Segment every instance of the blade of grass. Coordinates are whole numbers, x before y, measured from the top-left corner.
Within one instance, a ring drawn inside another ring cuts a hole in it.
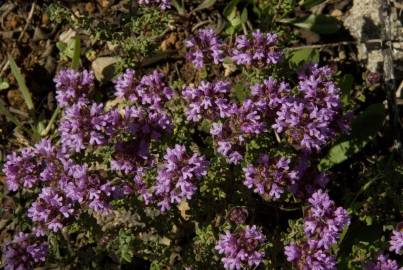
[[[30,92],[26,85],[25,81],[20,71],[13,58],[11,57],[10,56],[9,61],[9,62],[12,74],[13,74],[16,79],[18,85],[28,109],[31,111],[34,109],[34,105],[32,99],[31,93]]]
[[[2,99],[0,99],[0,114],[3,114],[6,118],[9,121],[13,123],[22,130],[24,131],[32,137],[32,133],[31,130],[25,128],[21,123],[15,116],[10,113]]]
[[[59,114],[61,110],[60,107],[57,107],[53,113],[50,120],[48,124],[41,134],[41,136],[46,136],[49,132],[52,126],[56,120],[58,115]]]
[[[79,67],[80,62],[81,46],[80,38],[77,35],[74,39],[74,50],[72,59],[71,68],[77,70]]]

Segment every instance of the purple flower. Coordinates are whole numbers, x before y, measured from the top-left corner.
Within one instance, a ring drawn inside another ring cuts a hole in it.
[[[179,204],[184,199],[190,200],[197,189],[197,183],[201,178],[207,174],[208,164],[203,156],[197,154],[187,155],[185,146],[177,144],[174,148],[168,148],[164,158],[165,162],[163,164],[162,168],[159,169],[157,175],[157,181],[154,187],[154,194],[160,208],[163,212],[170,209],[173,203]]]
[[[213,123],[210,132],[213,137],[215,146],[218,153],[219,153],[225,157],[229,163],[238,164],[243,158],[243,154],[246,142],[248,138],[252,138],[266,131],[266,124],[262,116],[262,113],[254,102],[250,99],[246,99],[238,106],[233,106],[232,113],[230,117],[223,119],[223,123],[217,122]]]
[[[160,8],[161,10],[165,10],[170,8],[171,6],[171,0],[138,0],[138,2],[140,5],[149,6],[156,6]]]
[[[248,216],[248,210],[244,207],[233,207],[228,213],[227,217],[229,221],[235,224],[243,224],[245,223]]]
[[[396,261],[391,259],[388,259],[388,257],[384,255],[379,255],[376,260],[377,261],[368,263],[364,268],[366,270],[400,270],[398,265]]]
[[[270,76],[268,79],[264,80],[262,84],[257,83],[251,86],[251,97],[254,101],[256,105],[260,110],[264,111],[266,115],[270,117],[274,117],[277,110],[280,109],[281,105],[286,99],[290,94],[290,87],[288,83],[284,82],[279,82]]]
[[[240,269],[248,266],[251,267],[257,267],[262,261],[265,253],[262,249],[266,239],[263,233],[255,225],[251,226],[248,225],[243,227],[232,233],[226,230],[225,234],[221,234],[215,248],[223,257],[221,260],[225,269]]]
[[[47,182],[58,179],[59,169],[58,165],[60,156],[56,149],[49,140],[43,140],[33,147],[24,148],[19,153],[15,152],[7,156],[7,159],[3,169],[6,176],[6,180],[9,191],[17,191],[22,186],[29,189],[32,188],[42,182]]]
[[[267,199],[271,198],[271,199],[275,200],[279,199],[284,192],[291,185],[293,185],[298,178],[298,173],[295,171],[290,169],[290,160],[283,157],[271,160],[268,155],[261,155],[258,166],[249,165],[243,169],[245,176],[244,185],[253,190],[264,198]]]
[[[86,70],[80,72],[70,69],[62,69],[54,79],[54,81],[56,84],[56,98],[59,106],[63,108],[71,105],[75,103],[81,99],[87,98],[88,94],[94,85],[94,74]]]
[[[318,191],[313,194],[309,200],[310,206],[308,210],[308,214],[305,218],[304,224],[306,237],[313,239],[316,238],[318,247],[329,249],[331,245],[336,243],[344,226],[349,225],[350,219],[346,210],[341,207],[336,208],[334,202],[329,198],[328,194],[319,189]]]
[[[292,243],[286,247],[284,252],[287,258],[287,261],[291,262],[296,269],[305,270],[309,270],[313,269],[318,270],[336,270],[336,262],[335,257],[331,255],[329,250],[325,250],[319,247],[318,246],[315,240],[309,240],[309,241],[299,245]]]
[[[36,265],[41,263],[45,261],[48,251],[48,247],[46,243],[40,241],[31,235],[21,232],[15,236],[13,240],[5,244],[3,251],[5,257],[4,266],[6,270],[12,270],[19,269],[17,270],[33,269]]]
[[[141,106],[150,107],[156,110],[162,110],[166,102],[172,98],[173,94],[173,90],[167,86],[164,80],[164,74],[156,70],[153,71],[153,73],[143,76],[139,81],[135,76],[135,72],[129,68],[125,73],[115,80],[115,94],[117,97],[124,98]]]
[[[186,87],[183,93],[184,98],[187,103],[186,115],[188,121],[198,122],[204,118],[213,120],[219,118],[229,117],[234,112],[234,104],[231,103],[229,98],[230,94],[231,86],[228,81],[222,81],[212,82],[202,81],[198,87]]]
[[[103,177],[94,172],[90,171],[86,165],[78,165],[71,162],[66,165],[66,177],[61,178],[59,185],[65,194],[65,196],[75,203],[79,203],[82,207],[87,206],[96,212],[102,214],[107,213],[110,209],[109,201],[111,200],[115,187],[112,186],[110,182],[106,181]]]
[[[111,136],[111,140],[114,144],[114,153],[111,162],[111,169],[115,171],[119,171],[126,174],[135,173],[137,167],[142,167],[146,165],[150,165],[149,150],[149,146],[152,140],[156,140],[160,139],[162,135],[171,133],[172,129],[172,122],[170,117],[163,111],[154,110],[150,108],[147,110],[142,107],[130,107],[126,106],[118,115],[118,119],[113,129],[113,133]]]
[[[234,48],[231,53],[231,58],[239,65],[245,65],[250,66],[252,65],[257,67],[269,65],[278,63],[282,57],[282,53],[277,47],[278,40],[277,39],[277,35],[273,33],[261,33],[259,29],[255,32],[253,32],[250,38],[245,35],[237,36]]]
[[[403,231],[399,231],[395,230],[392,233],[392,234],[391,238],[389,242],[390,246],[389,250],[392,252],[394,252],[399,255],[400,254],[403,247]]]
[[[277,112],[275,123],[272,127],[279,133],[284,133],[288,142],[305,152],[318,151],[330,140],[335,136],[337,130],[339,130],[338,126],[340,115],[340,103],[339,90],[330,79],[331,72],[329,68],[325,67],[320,68],[316,65],[306,66],[304,73],[300,73],[299,92],[296,96],[290,96],[282,101],[282,105]]]
[[[61,138],[62,150],[64,153],[71,152],[79,152],[85,149],[89,145],[103,145],[107,143],[109,132],[113,123],[113,119],[111,119],[110,114],[104,112],[104,108],[102,104],[91,103],[87,101],[80,101],[67,108],[59,126],[59,130]]]
[[[336,261],[331,252],[331,246],[337,242],[344,227],[350,223],[350,219],[346,210],[340,207],[336,207],[334,202],[329,198],[328,194],[318,189],[309,200],[310,206],[306,211],[306,215],[304,221],[304,231],[307,238],[297,243],[294,242],[285,247],[285,254],[289,262],[291,262],[296,269],[320,269],[327,270],[336,269],[335,265]]]
[[[219,64],[223,59],[223,46],[218,38],[214,32],[214,30],[210,28],[206,29],[202,29],[198,31],[197,35],[190,38],[185,42],[186,47],[188,50],[187,59],[192,62],[194,66],[198,69],[202,69],[206,63],[212,62],[215,64]]]
[[[37,199],[28,210],[28,216],[41,227],[46,228],[54,232],[57,232],[63,228],[65,224],[67,219],[74,215],[75,211],[73,208],[73,202],[65,196],[63,192],[59,191],[54,188],[48,187],[42,188],[42,190]]]

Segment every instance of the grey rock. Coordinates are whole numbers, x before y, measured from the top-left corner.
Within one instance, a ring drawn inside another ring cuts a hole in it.
[[[99,57],[93,61],[91,67],[97,80],[100,81],[108,81],[112,80],[116,72],[116,64],[120,61],[120,57]]]

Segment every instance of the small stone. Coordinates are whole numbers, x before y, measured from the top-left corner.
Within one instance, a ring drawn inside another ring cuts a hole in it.
[[[333,17],[339,18],[342,17],[343,14],[341,10],[337,9],[335,9],[329,14]]]
[[[112,80],[115,74],[116,70],[116,63],[118,63],[120,59],[117,57],[99,57],[93,61],[91,67],[97,80],[100,81],[108,81]]]
[[[74,31],[74,30],[70,28],[70,29],[60,34],[59,39],[59,41],[67,44],[69,41],[77,35],[76,31]]]

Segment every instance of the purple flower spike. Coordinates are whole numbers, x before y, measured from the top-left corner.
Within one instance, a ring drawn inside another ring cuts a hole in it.
[[[350,219],[346,210],[340,207],[336,207],[334,202],[329,198],[328,194],[320,190],[313,194],[309,200],[310,206],[306,211],[306,216],[304,220],[304,228],[306,239],[298,243],[292,243],[286,246],[284,251],[288,261],[291,262],[296,269],[318,269],[331,270],[336,269],[336,261],[331,251],[331,246],[337,242],[344,227],[350,223]]]
[[[192,37],[186,41],[185,45],[188,50],[187,59],[192,62],[194,66],[198,69],[202,69],[206,63],[212,62],[215,64],[219,64],[223,59],[223,46],[218,38],[215,33],[213,29],[210,28],[206,29],[202,29],[198,31],[197,35]]]
[[[35,266],[45,261],[48,251],[48,247],[46,243],[40,241],[31,235],[20,232],[20,233],[15,236],[13,240],[5,244],[3,251],[5,258],[4,264],[5,270],[12,270],[19,269],[23,270],[28,269],[34,269]]]
[[[255,225],[251,226],[248,225],[232,233],[226,230],[225,234],[221,234],[215,248],[223,257],[221,260],[225,269],[231,270],[236,269],[238,270],[247,267],[257,267],[262,261],[265,253],[261,250],[266,240],[266,238],[262,232]]]
[[[158,7],[162,10],[165,10],[170,8],[171,6],[171,0],[138,0],[138,2],[140,5],[149,6],[154,6]]]
[[[387,256],[383,255],[379,255],[376,261],[375,262],[371,262],[366,265],[365,264],[364,270],[401,270],[401,268],[399,268],[398,263],[394,260],[390,259],[389,260]]]
[[[197,189],[197,183],[201,178],[207,174],[208,164],[204,157],[197,154],[191,156],[187,155],[185,146],[176,144],[174,148],[168,148],[164,158],[165,161],[161,169],[159,169],[157,176],[157,181],[154,187],[154,195],[162,212],[169,210],[174,203],[179,204],[184,199],[190,200]]]
[[[282,56],[282,52],[277,48],[278,41],[277,39],[277,35],[273,33],[261,33],[259,29],[255,32],[253,32],[250,38],[245,35],[241,35],[236,38],[234,49],[232,51],[231,56],[235,63],[239,65],[254,66],[259,67],[268,65],[277,64],[280,60]]]
[[[243,169],[245,176],[244,184],[249,188],[253,190],[264,198],[269,199],[276,200],[280,198],[283,193],[292,185],[293,185],[298,178],[298,173],[295,171],[290,169],[290,160],[283,157],[278,159],[272,160],[266,155],[264,155],[260,158],[258,166],[249,165]]]
[[[399,255],[401,253],[403,246],[403,231],[399,230],[401,231],[394,230],[392,233],[392,234],[389,244],[390,242],[390,246],[389,250],[392,252],[394,252]]]
[[[70,69],[62,69],[54,79],[54,81],[56,84],[56,98],[59,106],[63,108],[69,106],[78,101],[82,99],[86,99],[88,94],[92,88],[94,84],[94,74],[86,70],[80,72]]]
[[[283,100],[282,104],[277,113],[275,123],[272,127],[279,133],[284,133],[288,142],[307,153],[314,151],[318,151],[328,142],[333,139],[336,133],[341,128],[338,128],[340,115],[340,103],[339,90],[330,79],[330,69],[326,67],[319,68],[317,65],[311,65],[306,67],[305,71],[299,75],[299,92],[297,96],[291,96]]]
[[[67,198],[62,192],[50,187],[45,187],[47,188],[43,188],[37,200],[32,205],[28,210],[28,215],[32,220],[40,225],[40,227],[45,227],[54,232],[59,232],[65,225],[65,220],[69,218],[74,215],[73,202]]]
[[[204,118],[213,120],[217,118],[222,118],[229,117],[234,111],[234,105],[230,101],[229,95],[230,95],[231,86],[229,82],[225,81],[209,82],[203,80],[198,87],[186,87],[183,93],[183,95],[188,104],[186,112],[187,117],[187,121],[198,122]]]

